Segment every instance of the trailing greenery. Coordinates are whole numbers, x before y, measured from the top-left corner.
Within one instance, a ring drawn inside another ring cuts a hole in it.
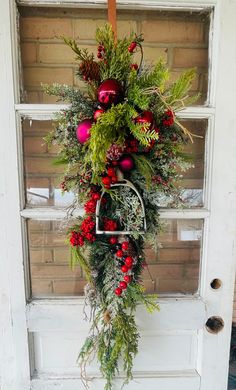
[[[139,332],[135,320],[135,311],[138,305],[144,305],[149,313],[158,310],[157,296],[145,294],[145,290],[142,284],[142,271],[145,264],[145,245],[147,241],[157,250],[158,246],[158,235],[162,227],[159,217],[159,208],[164,198],[168,204],[181,205],[181,189],[177,184],[182,177],[182,173],[192,166],[190,158],[184,152],[184,145],[194,137],[178,120],[176,111],[195,99],[189,92],[194,76],[194,70],[187,70],[173,83],[169,83],[170,73],[162,59],[155,65],[144,65],[142,61],[142,37],[134,34],[127,38],[115,41],[111,26],[107,25],[97,30],[96,37],[98,45],[98,59],[86,49],[81,49],[78,43],[69,38],[63,38],[65,43],[75,52],[78,66],[76,74],[85,84],[84,92],[70,86],[56,84],[44,87],[46,93],[70,104],[69,108],[60,112],[56,117],[55,130],[45,138],[49,145],[57,144],[60,148],[55,163],[65,166],[61,187],[63,192],[74,191],[75,199],[68,214],[73,216],[73,210],[82,204],[85,212],[84,216],[76,218],[69,230],[67,240],[72,249],[70,263],[72,268],[79,265],[88,282],[85,288],[85,301],[90,307],[91,330],[80,352],[78,361],[80,365],[82,379],[87,387],[86,367],[95,356],[99,363],[101,372],[106,381],[105,390],[112,390],[113,380],[117,373],[122,370],[125,375],[125,384],[132,378],[133,360],[138,351]],[[83,129],[83,141],[77,134],[81,126],[88,118],[91,126]],[[103,85],[107,103],[101,100],[98,91]],[[140,64],[133,63],[133,55],[137,51],[140,55]],[[120,87],[105,88],[103,82],[113,82]],[[143,201],[144,211],[138,195],[133,189],[134,185]],[[106,234],[98,234],[97,227]],[[121,234],[128,230],[128,235]],[[145,221],[147,229],[144,234]]]
[[[129,45],[134,39],[139,42],[142,42],[142,37],[136,37],[134,33],[128,38],[126,38],[119,40],[115,43],[114,34],[111,25],[107,25],[102,29],[98,29],[96,33],[96,39],[98,43],[100,42],[104,46],[104,50],[106,54],[106,62],[100,62],[101,81],[105,80],[110,78],[115,79],[121,82],[126,82],[128,76],[130,72],[130,67],[132,59],[128,50]]]

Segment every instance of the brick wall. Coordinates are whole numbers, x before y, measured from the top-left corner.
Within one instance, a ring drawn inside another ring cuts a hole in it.
[[[41,83],[50,83],[55,82],[82,86],[75,76],[76,67],[73,52],[62,43],[61,36],[69,36],[79,40],[82,47],[87,47],[96,54],[96,48],[94,38],[96,27],[104,24],[106,13],[100,9],[95,11],[89,10],[72,10],[29,8],[21,8],[20,28],[24,85],[22,98],[25,102],[40,103],[56,102],[54,98],[44,95],[41,90]],[[165,59],[172,72],[172,79],[176,78],[183,69],[196,66],[197,76],[193,86],[194,91],[200,91],[202,95],[200,102],[205,100],[207,85],[208,30],[209,26],[207,15],[194,13],[182,13],[151,11],[138,11],[132,13],[122,11],[118,12],[118,36],[124,36],[132,31],[144,34],[144,48],[145,58],[149,61],[157,60],[160,56]]]
[[[38,103],[48,103],[55,102],[54,98],[46,96],[42,93],[41,84],[56,82],[76,85],[82,87],[75,77],[74,55],[62,42],[59,36],[64,35],[80,39],[81,44],[96,52],[94,37],[96,26],[104,23],[106,15],[103,11],[78,10],[22,8],[20,21],[23,74],[23,93],[22,98],[25,102]],[[172,72],[172,81],[176,78],[182,70],[191,66],[196,66],[197,76],[193,86],[193,92],[202,91],[201,101],[204,101],[207,87],[207,52],[208,20],[206,15],[178,13],[143,12],[139,11],[135,15],[124,12],[119,13],[118,31],[120,36],[132,31],[144,33],[145,43],[144,47],[145,57],[152,62],[162,55]],[[65,242],[65,235],[59,228],[59,224],[51,221],[28,221],[30,264],[33,296],[52,295],[72,295],[82,294],[85,281],[79,268],[72,272],[68,267],[69,252]],[[186,221],[172,221],[168,220],[165,231],[160,238],[162,246],[156,255],[149,247],[146,251],[149,270],[145,269],[143,275],[144,284],[148,291],[192,293],[197,290],[200,258],[200,240],[187,241],[179,237],[181,229],[194,230],[202,229],[193,221],[189,221],[186,228]],[[52,161],[57,152],[56,148],[48,149],[42,139],[52,127],[52,123],[48,121],[30,121],[26,119],[23,124],[26,187],[28,191],[27,201],[31,205],[59,205],[68,203],[69,199],[61,196],[58,188],[62,172],[61,167],[53,165]],[[196,140],[194,144],[188,147],[188,151],[193,155],[195,169],[188,171],[184,177],[183,184],[186,189],[202,189],[204,178],[204,137],[207,123],[203,121],[188,121],[185,125],[194,133],[204,136]]]
[[[149,266],[143,270],[143,283],[149,292],[170,293],[168,292],[183,293],[191,293],[196,292],[198,286],[198,282],[200,251],[200,240],[192,240],[188,241],[181,237],[181,232],[186,229],[201,230],[201,221],[173,220],[167,220],[162,222],[164,223],[164,231],[159,238],[160,247],[156,253],[150,248],[146,248],[146,258]],[[85,281],[82,273],[79,267],[72,271],[68,265],[70,257],[68,247],[65,242],[65,230],[61,228],[66,222],[34,221],[30,220],[28,223],[30,268],[32,285],[32,292],[33,296],[51,295],[75,295],[82,294]]]

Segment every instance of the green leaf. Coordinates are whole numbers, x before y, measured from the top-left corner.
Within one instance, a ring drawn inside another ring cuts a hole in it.
[[[70,260],[71,268],[74,269],[76,264],[79,264],[84,272],[87,280],[90,281],[92,280],[91,274],[91,270],[89,266],[88,262],[81,252],[81,250],[77,247],[71,247],[71,258]]]
[[[133,154],[133,157],[135,161],[135,164],[140,173],[145,179],[147,188],[150,188],[152,179],[152,177],[155,172],[154,168],[151,162],[148,158],[143,155],[137,155]]]

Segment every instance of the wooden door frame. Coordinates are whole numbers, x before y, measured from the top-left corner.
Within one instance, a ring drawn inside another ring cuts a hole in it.
[[[235,270],[235,246],[236,220],[233,216],[236,211],[235,193],[236,189],[236,160],[234,156],[236,144],[234,114],[231,103],[236,101],[236,82],[234,64],[236,60],[236,51],[234,40],[236,31],[234,19],[236,12],[236,2],[228,0],[151,1],[131,0],[120,0],[117,5],[124,7],[147,8],[193,10],[214,8],[211,32],[210,59],[210,79],[208,105],[204,107],[188,108],[182,116],[188,118],[207,118],[210,122],[210,136],[208,140],[208,149],[211,168],[208,174],[208,188],[205,208],[196,212],[191,210],[186,212],[173,210],[161,211],[164,218],[178,218],[182,215],[186,218],[205,218],[205,232],[212,232],[205,236],[204,257],[207,261],[202,263],[200,296],[205,304],[205,316],[220,315],[225,321],[224,330],[217,335],[213,335],[202,329],[198,337],[202,339],[202,348],[199,359],[198,370],[202,377],[201,390],[222,390],[226,389],[233,297]],[[0,224],[1,249],[0,276],[0,285],[2,312],[1,322],[3,327],[1,346],[1,378],[3,390],[30,390],[30,370],[28,346],[28,325],[32,327],[34,308],[38,305],[43,305],[43,301],[26,305],[26,297],[24,275],[25,236],[21,218],[39,217],[43,219],[60,218],[63,212],[50,209],[46,212],[42,209],[24,209],[23,193],[21,137],[19,119],[24,114],[33,118],[52,117],[54,111],[61,107],[53,105],[20,105],[17,41],[17,13],[15,0],[5,0],[0,3],[0,45],[2,52],[0,59],[0,87],[1,138],[0,165],[2,172],[0,176],[1,213]],[[28,5],[64,6],[97,7],[105,7],[106,1],[101,0],[88,1],[52,0],[19,0],[17,4]],[[217,277],[222,280],[222,288],[216,290],[210,289],[210,281]],[[71,305],[82,304],[83,298],[77,298],[66,301]],[[63,300],[50,300],[51,307],[59,307]],[[217,188],[217,193],[212,193],[211,188]],[[193,303],[201,298],[192,298]],[[220,245],[223,236],[225,241]],[[218,158],[223,155],[222,161]]]

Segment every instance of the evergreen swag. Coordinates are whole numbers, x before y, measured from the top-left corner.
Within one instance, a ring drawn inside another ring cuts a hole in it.
[[[80,49],[74,40],[63,38],[76,54],[79,65],[77,76],[84,81],[87,88],[85,92],[66,85],[44,86],[47,94],[59,96],[59,100],[71,102],[70,108],[59,113],[57,117],[58,124],[55,130],[47,137],[47,141],[60,147],[57,163],[65,165],[65,175],[61,186],[63,191],[74,191],[77,204],[84,204],[85,216],[77,219],[75,224],[68,230],[68,242],[71,247],[71,266],[80,265],[88,281],[85,291],[85,301],[91,305],[92,321],[91,331],[82,348],[79,357],[83,377],[87,386],[85,370],[86,364],[96,355],[100,365],[101,372],[106,381],[105,390],[112,389],[112,381],[118,370],[118,366],[122,363],[126,384],[132,377],[133,360],[138,351],[139,332],[135,320],[135,311],[138,304],[144,304],[149,313],[159,309],[155,295],[145,295],[141,282],[141,273],[145,265],[144,248],[144,223],[146,218],[146,237],[155,245],[160,227],[158,202],[160,197],[167,196],[176,204],[179,199],[179,190],[176,184],[183,171],[189,168],[190,164],[183,152],[183,146],[192,136],[178,121],[175,113],[197,97],[189,97],[188,93],[194,76],[194,70],[189,70],[182,74],[172,85],[168,81],[170,73],[161,59],[155,66],[144,65],[142,59],[142,37],[133,34],[129,37],[115,42],[112,28],[108,25],[97,30],[96,37],[98,44],[98,61],[85,49]],[[132,187],[116,185],[126,183],[125,179],[133,184],[143,199],[146,216]],[[96,234],[96,210],[100,204],[99,229],[106,231],[106,234]],[[141,60],[139,65],[132,62],[134,53],[140,53]],[[130,234],[117,233],[123,230],[129,231]]]

